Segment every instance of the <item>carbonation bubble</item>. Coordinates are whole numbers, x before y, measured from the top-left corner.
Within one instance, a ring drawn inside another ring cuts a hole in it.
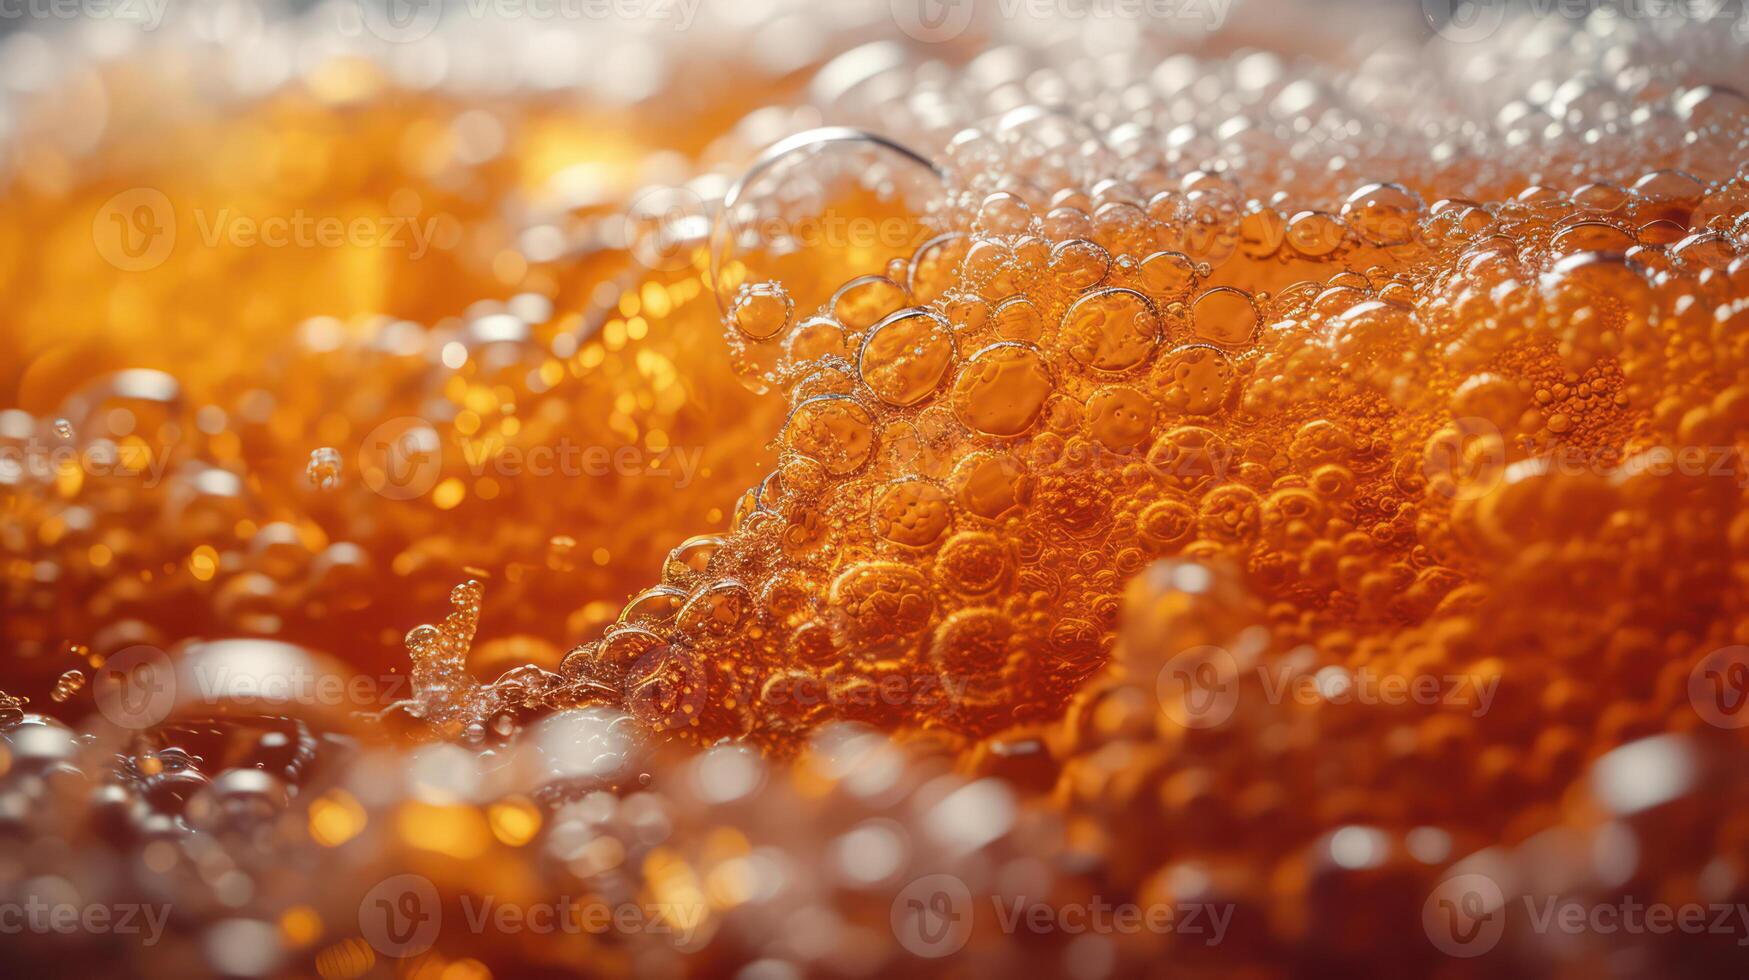
[[[1110,253],[1116,255],[1132,255],[1145,254],[1155,243],[1152,224],[1144,211],[1132,204],[1121,201],[1112,201],[1100,205],[1093,216],[1096,242]]]
[[[950,522],[951,510],[948,494],[933,482],[920,478],[909,478],[890,483],[879,490],[875,497],[871,513],[876,534],[889,541],[912,548],[922,548],[934,544],[947,530]]]
[[[994,122],[989,130],[1009,154],[1033,161],[1036,179],[1048,181],[1051,186],[1085,185],[1091,177],[1108,173],[1110,153],[1103,143],[1098,130],[1081,121],[1071,109],[1028,103],[1007,111]]]
[[[1372,183],[1359,188],[1348,197],[1342,209],[1342,218],[1368,242],[1377,246],[1393,246],[1405,244],[1413,240],[1422,206],[1421,198],[1400,185],[1389,183]]]
[[[1137,519],[1137,530],[1141,541],[1157,555],[1170,554],[1190,541],[1196,528],[1196,511],[1188,504],[1179,500],[1165,500],[1155,502],[1144,509]]]
[[[1417,323],[1407,311],[1393,304],[1373,300],[1357,304],[1339,316],[1331,327],[1331,344],[1340,355],[1357,360],[1366,359],[1385,364],[1406,355],[1409,340],[1417,333]]]
[[[1196,265],[1188,256],[1178,252],[1164,251],[1154,253],[1143,259],[1137,268],[1137,283],[1157,304],[1182,299],[1194,286],[1198,279]]]
[[[1720,232],[1692,234],[1670,248],[1671,257],[1694,269],[1709,268],[1721,272],[1725,272],[1738,257],[1738,248],[1729,237]]]
[[[796,407],[785,426],[784,441],[791,450],[819,462],[830,474],[842,476],[860,469],[869,459],[875,440],[874,420],[868,409],[848,396],[824,395],[809,399]]]
[[[1006,662],[1013,633],[1013,622],[998,610],[975,608],[957,611],[946,618],[937,628],[930,650],[930,657],[942,671],[952,673],[982,673],[998,669]]]
[[[1244,484],[1230,483],[1215,488],[1203,497],[1198,515],[1198,527],[1203,536],[1213,540],[1234,543],[1246,542],[1255,538],[1260,527],[1260,501],[1256,492]]]
[[[335,489],[339,485],[342,466],[342,457],[338,450],[330,447],[324,447],[312,451],[306,467],[306,474],[311,484],[324,491]]]
[[[1043,319],[1036,305],[1025,297],[1014,297],[1000,303],[993,312],[996,334],[1005,340],[1033,343],[1040,341],[1043,330]]]
[[[646,625],[664,623],[674,618],[687,598],[687,593],[683,590],[665,586],[655,586],[630,598],[620,615],[620,621],[629,624],[642,623]]]
[[[816,317],[803,322],[792,332],[786,342],[786,354],[792,367],[798,368],[820,362],[827,357],[842,356],[847,352],[846,338],[839,324],[827,317]]]
[[[1651,290],[1645,278],[1617,253],[1582,252],[1562,258],[1539,282],[1547,299],[1571,309],[1585,307],[1620,311],[1644,316],[1651,303]]]
[[[1209,342],[1230,347],[1237,347],[1249,344],[1257,332],[1260,316],[1252,297],[1244,291],[1231,287],[1221,286],[1206,291],[1193,302],[1191,319],[1195,336]]]
[[[761,341],[776,337],[788,326],[794,310],[794,303],[783,286],[775,282],[747,283],[742,286],[729,310],[729,321],[739,333],[752,340]]]
[[[1573,202],[1593,211],[1611,212],[1626,206],[1629,199],[1628,192],[1620,186],[1605,182],[1585,184],[1572,194]]]
[[[1150,449],[1147,459],[1149,470],[1167,486],[1188,493],[1200,489],[1216,479],[1225,478],[1233,462],[1231,449],[1224,439],[1209,429],[1195,426],[1181,426],[1162,435]]]
[[[770,147],[726,193],[712,236],[711,275],[721,307],[728,312],[744,283],[782,282],[802,309],[813,310],[825,303],[839,285],[859,275],[881,275],[892,258],[910,259],[933,235],[919,219],[944,196],[943,173],[927,158],[889,139],[855,129],[836,127],[800,132]]]
[[[1286,238],[1287,228],[1281,213],[1269,208],[1248,211],[1240,218],[1238,247],[1241,253],[1253,260],[1271,257],[1280,249]]]
[[[850,281],[834,295],[831,306],[834,319],[849,330],[860,333],[903,307],[906,300],[905,290],[894,282],[882,276],[863,276]]]
[[[1325,212],[1313,211],[1302,211],[1295,214],[1289,222],[1285,234],[1287,242],[1299,253],[1309,258],[1323,258],[1334,252],[1342,245],[1347,229],[1338,218]]]
[[[1204,263],[1219,265],[1225,263],[1234,253],[1238,244],[1240,220],[1239,205],[1230,191],[1214,182],[1187,192],[1183,197],[1184,222],[1175,229],[1178,234],[1166,243]]]
[[[1103,281],[1109,273],[1111,266],[1111,255],[1100,245],[1085,240],[1070,240],[1058,244],[1050,250],[1049,267],[1053,281],[1064,291],[1077,292],[1087,289]]]
[[[1016,195],[1006,192],[998,192],[987,196],[979,206],[975,226],[981,234],[1002,236],[1022,234],[1027,231],[1032,219],[1031,209]]]
[[[1044,359],[1036,349],[1028,345],[1006,342],[992,345],[977,352],[961,368],[952,393],[952,405],[956,416],[971,429],[991,436],[1014,436],[1025,432],[1037,419],[1054,386]]]
[[[996,590],[1008,579],[1013,567],[1012,550],[995,535],[979,531],[966,531],[953,536],[941,548],[936,566],[946,585],[952,590],[965,595],[982,595]]]
[[[848,638],[869,648],[875,648],[916,635],[925,628],[933,612],[934,606],[928,583],[919,571],[905,564],[876,561],[855,565],[840,573],[830,586],[828,603],[843,616]]]
[[[953,362],[955,348],[952,329],[948,322],[937,314],[925,310],[909,309],[892,314],[874,328],[862,348],[859,363],[862,379],[877,396],[889,404],[902,407],[917,404],[933,394]]]
[[[1154,394],[1168,411],[1191,415],[1205,415],[1217,412],[1225,400],[1232,380],[1233,368],[1228,356],[1217,347],[1199,344],[1176,347],[1160,359],[1149,377]]]
[[[961,233],[948,233],[932,239],[919,247],[911,260],[909,268],[909,285],[914,301],[920,304],[930,303],[941,297],[953,283],[971,245],[971,238]]]
[[[1098,442],[1114,452],[1127,453],[1148,440],[1154,421],[1154,406],[1142,393],[1129,386],[1114,386],[1100,390],[1089,399],[1087,407],[1087,422],[1089,431]]]
[[[674,580],[705,571],[710,561],[728,541],[720,535],[696,535],[685,540],[671,550],[664,563],[664,579]]]
[[[988,520],[998,520],[1026,502],[1028,477],[1023,461],[1005,454],[983,451],[970,453],[956,465],[952,477],[958,503],[966,512]]]
[[[1739,129],[1749,122],[1749,99],[1734,89],[1718,86],[1702,85],[1688,90],[1678,97],[1675,105],[1680,118],[1697,128]]]
[[[1118,372],[1137,366],[1149,357],[1162,339],[1161,320],[1146,297],[1130,289],[1110,288],[1084,296],[1068,309],[1062,324],[1062,339],[1070,355],[1084,365],[1101,371]]]
[[[1060,206],[1054,208],[1047,213],[1041,223],[1040,230],[1045,237],[1053,241],[1065,241],[1073,239],[1091,239],[1094,234],[1093,224],[1090,217],[1085,211],[1075,207]]]
[[[1563,254],[1590,251],[1625,251],[1637,244],[1637,239],[1631,232],[1612,223],[1598,220],[1586,220],[1569,225],[1555,235],[1550,244],[1551,250]]]
[[[682,631],[693,634],[720,637],[729,635],[742,625],[752,600],[751,594],[746,586],[736,580],[724,580],[707,585],[686,602],[679,611],[677,625]]]

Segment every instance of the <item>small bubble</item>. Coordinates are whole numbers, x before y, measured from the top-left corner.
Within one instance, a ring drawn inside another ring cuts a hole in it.
[[[555,535],[548,540],[547,565],[553,571],[567,572],[575,569],[575,551],[577,544],[575,538],[565,535]]]
[[[342,457],[336,449],[328,446],[312,451],[305,472],[312,485],[324,491],[331,491],[339,485],[342,467]]]
[[[86,682],[86,676],[78,669],[73,669],[65,672],[57,680],[51,694],[51,699],[56,703],[63,703],[82,690]]]

